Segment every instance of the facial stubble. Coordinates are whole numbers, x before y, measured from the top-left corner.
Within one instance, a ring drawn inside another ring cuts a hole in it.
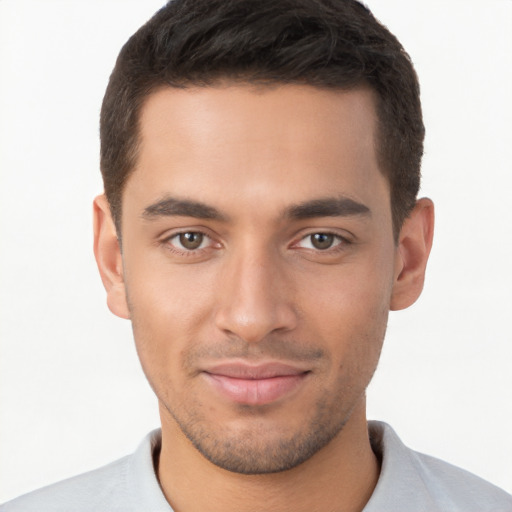
[[[318,398],[300,425],[293,428],[283,429],[276,428],[271,415],[279,415],[280,403],[258,406],[234,404],[235,412],[243,421],[234,427],[208,418],[204,411],[211,410],[211,405],[204,402],[199,391],[178,399],[168,391],[173,389],[168,376],[164,376],[165,385],[158,385],[147,370],[140,345],[141,336],[136,319],[132,316],[134,334],[145,373],[169,420],[174,423],[185,437],[202,456],[215,465],[231,472],[249,475],[275,473],[289,470],[302,464],[321,450],[342,432],[354,409],[364,400],[366,388],[375,370],[380,352],[371,351],[376,363],[369,366],[365,364],[339,374],[335,385],[319,389],[316,394]],[[231,340],[221,347],[201,351],[189,345],[182,361],[183,370],[189,379],[201,378],[190,369],[194,361],[200,360],[207,353],[216,357],[242,357],[249,359],[262,356],[304,360],[310,358],[320,362],[317,367],[325,369],[332,363],[324,351],[304,346],[299,343],[274,339],[263,342],[258,345],[248,344],[240,340]],[[360,348],[376,342],[375,336],[369,336],[367,332],[360,341]],[[361,381],[361,371],[368,373]],[[359,388],[354,386],[353,382],[360,382]],[[151,345],[151,340],[145,340],[147,344]]]

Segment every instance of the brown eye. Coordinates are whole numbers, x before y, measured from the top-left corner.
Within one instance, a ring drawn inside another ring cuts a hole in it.
[[[314,248],[321,250],[329,249],[333,244],[336,237],[334,235],[325,233],[316,233],[310,236],[311,243]]]
[[[187,232],[179,234],[179,241],[182,247],[188,250],[194,250],[199,248],[202,244],[205,237],[202,233],[196,232]]]

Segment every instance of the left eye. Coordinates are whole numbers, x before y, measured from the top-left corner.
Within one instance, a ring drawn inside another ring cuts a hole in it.
[[[319,250],[326,250],[331,248],[334,246],[339,245],[342,241],[341,237],[335,235],[330,233],[323,233],[315,233],[308,235],[301,240],[298,245],[303,248]]]
[[[210,239],[204,234],[200,232],[186,232],[177,234],[169,239],[169,243],[180,249],[191,251],[204,248],[210,243]]]

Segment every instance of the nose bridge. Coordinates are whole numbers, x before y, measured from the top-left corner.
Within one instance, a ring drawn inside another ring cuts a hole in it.
[[[293,329],[296,323],[296,318],[291,291],[287,285],[284,262],[278,252],[268,244],[257,245],[249,241],[232,252],[227,259],[220,286],[223,291],[221,295],[216,314],[216,322],[218,327],[239,337],[247,342],[258,342],[272,332],[289,330]]]

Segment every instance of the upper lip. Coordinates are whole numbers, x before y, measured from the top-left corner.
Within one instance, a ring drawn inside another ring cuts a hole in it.
[[[204,369],[205,372],[214,375],[250,380],[266,379],[275,377],[300,375],[308,372],[308,370],[294,365],[280,362],[267,362],[256,364],[250,364],[246,362],[226,362],[210,366]]]

